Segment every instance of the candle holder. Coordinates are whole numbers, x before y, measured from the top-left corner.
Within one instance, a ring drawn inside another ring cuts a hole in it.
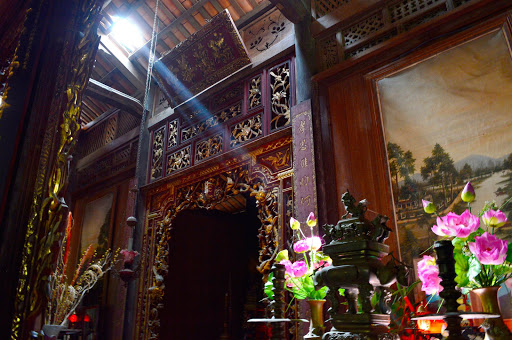
[[[443,240],[434,242],[434,248],[437,255],[437,260],[436,262],[439,267],[439,275],[442,279],[441,284],[444,290],[438,294],[445,300],[446,312],[441,314],[434,314],[412,318],[412,320],[444,320],[447,324],[447,330],[449,334],[446,340],[461,340],[465,339],[462,335],[462,329],[460,324],[463,319],[497,318],[501,315],[497,314],[468,312],[460,312],[456,309],[460,306],[457,301],[461,294],[456,288],[456,283],[454,280],[456,276],[455,267],[455,261],[453,255],[454,248],[450,240]]]

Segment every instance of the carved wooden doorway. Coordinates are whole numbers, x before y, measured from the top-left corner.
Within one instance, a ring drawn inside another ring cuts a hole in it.
[[[173,278],[167,281],[163,303],[164,307],[160,313],[161,317],[160,339],[208,339],[215,340],[227,335],[231,339],[243,339],[248,329],[244,329],[245,319],[249,311],[257,308],[257,300],[251,298],[261,290],[261,277],[255,267],[258,256],[258,244],[257,239],[258,229],[261,224],[257,217],[253,201],[254,209],[234,214],[216,210],[186,210],[178,214],[173,223],[173,228],[169,242],[170,254],[173,258],[169,271]]]
[[[144,189],[146,196],[146,219],[141,250],[141,270],[137,300],[137,310],[135,331],[137,339],[180,339],[180,337],[164,337],[159,334],[164,322],[161,318],[163,309],[176,304],[166,298],[167,287],[176,277],[184,274],[175,272],[172,268],[176,260],[169,248],[169,242],[172,238],[176,219],[182,211],[203,209],[214,210],[240,195],[252,199],[258,220],[257,239],[257,261],[252,266],[260,273],[260,279],[269,272],[272,264],[279,250],[289,246],[284,241],[291,238],[291,229],[283,227],[284,221],[289,220],[292,213],[293,202],[291,144],[291,135],[282,138],[211,166],[202,168],[186,175],[171,177],[159,183],[153,183]],[[200,317],[201,311],[194,312],[194,317]],[[195,233],[192,237],[199,238],[200,234]],[[201,270],[196,267],[189,270]]]

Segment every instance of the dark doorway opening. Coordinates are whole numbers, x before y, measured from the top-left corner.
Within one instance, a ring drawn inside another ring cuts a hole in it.
[[[164,308],[161,312],[160,339],[193,340],[217,340],[226,338],[236,340],[253,338],[245,333],[250,332],[245,325],[246,318],[252,314],[251,309],[255,309],[261,296],[261,276],[256,269],[258,253],[258,244],[257,233],[261,223],[257,217],[257,211],[253,202],[248,202],[246,206],[253,205],[245,211],[236,214],[215,210],[188,210],[180,212],[173,222],[170,244],[169,273],[165,280]]]

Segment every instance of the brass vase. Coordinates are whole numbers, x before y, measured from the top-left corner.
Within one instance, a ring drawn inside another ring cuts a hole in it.
[[[309,332],[303,339],[321,339],[324,333],[325,328],[323,322],[323,306],[326,300],[306,300],[310,308],[311,315]]]
[[[487,287],[475,289],[473,291],[479,298],[481,302],[483,311],[484,312],[495,314],[499,314],[500,318],[489,318],[485,320],[481,327],[485,329],[485,340],[508,340],[512,339],[512,334],[503,321],[498,302],[498,294],[499,286],[494,286],[492,287]]]

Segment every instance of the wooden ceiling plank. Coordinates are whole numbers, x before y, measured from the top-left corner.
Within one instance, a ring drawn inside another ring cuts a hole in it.
[[[188,17],[188,22],[193,26],[196,31],[200,30],[202,26],[201,25],[196,19],[193,15],[190,15],[189,19]]]
[[[258,5],[250,12],[245,15],[238,20],[237,19],[236,25],[239,30],[256,19],[268,11],[274,6],[269,0],[265,0]]]
[[[236,0],[231,0],[229,1],[231,5],[236,11],[240,17],[241,17],[247,13],[241,8],[241,7]]]
[[[142,6],[150,15],[152,19],[153,22],[155,14],[155,13],[153,9],[150,8],[147,4],[143,4],[143,6]],[[157,16],[158,22],[159,27],[165,27],[165,23],[161,20],[159,16]],[[161,7],[161,5],[159,8],[160,11]],[[152,32],[152,27],[151,30]],[[171,14],[172,16],[172,13]]]
[[[142,105],[139,100],[103,84],[93,79],[89,79],[89,82],[85,92],[86,95],[94,99],[99,100],[113,106],[123,110],[139,118],[142,113]]]
[[[201,15],[202,15],[205,20],[211,20],[212,17],[210,15],[206,10],[204,7],[202,7],[198,10]]]
[[[166,36],[170,38],[175,45],[177,45],[181,42],[180,41],[172,32],[168,32],[170,33]]]
[[[110,108],[97,117],[96,117],[83,126],[82,130],[84,131],[91,128],[91,127],[99,122],[104,120],[110,116],[110,115],[120,111],[118,108]]]
[[[258,5],[255,0],[248,0],[248,1],[253,8],[253,9],[257,7]]]
[[[204,6],[207,3],[211,0],[200,0],[196,3],[188,10],[173,21],[166,27],[159,32],[159,35],[164,35],[171,31],[172,29],[182,27],[181,22],[184,20],[189,18],[194,13]],[[144,49],[149,47],[151,41],[149,41],[141,47],[136,51],[128,58],[132,59],[136,58]]]
[[[176,19],[176,16],[169,10],[165,4],[166,3],[160,2],[160,4],[158,10],[163,12],[165,16],[167,16],[171,22],[175,19]]]
[[[138,90],[144,91],[145,87],[145,77],[137,70],[135,66],[114,43],[108,38],[104,39],[101,39],[101,43],[114,57],[112,61],[119,70]]]
[[[186,38],[187,38],[192,34],[181,24],[177,26],[177,28],[185,37]]]
[[[182,14],[186,12],[187,10],[180,1],[176,0],[171,0],[174,5],[179,9]]]
[[[211,0],[209,1],[219,13],[223,11],[224,9],[217,0]]]

